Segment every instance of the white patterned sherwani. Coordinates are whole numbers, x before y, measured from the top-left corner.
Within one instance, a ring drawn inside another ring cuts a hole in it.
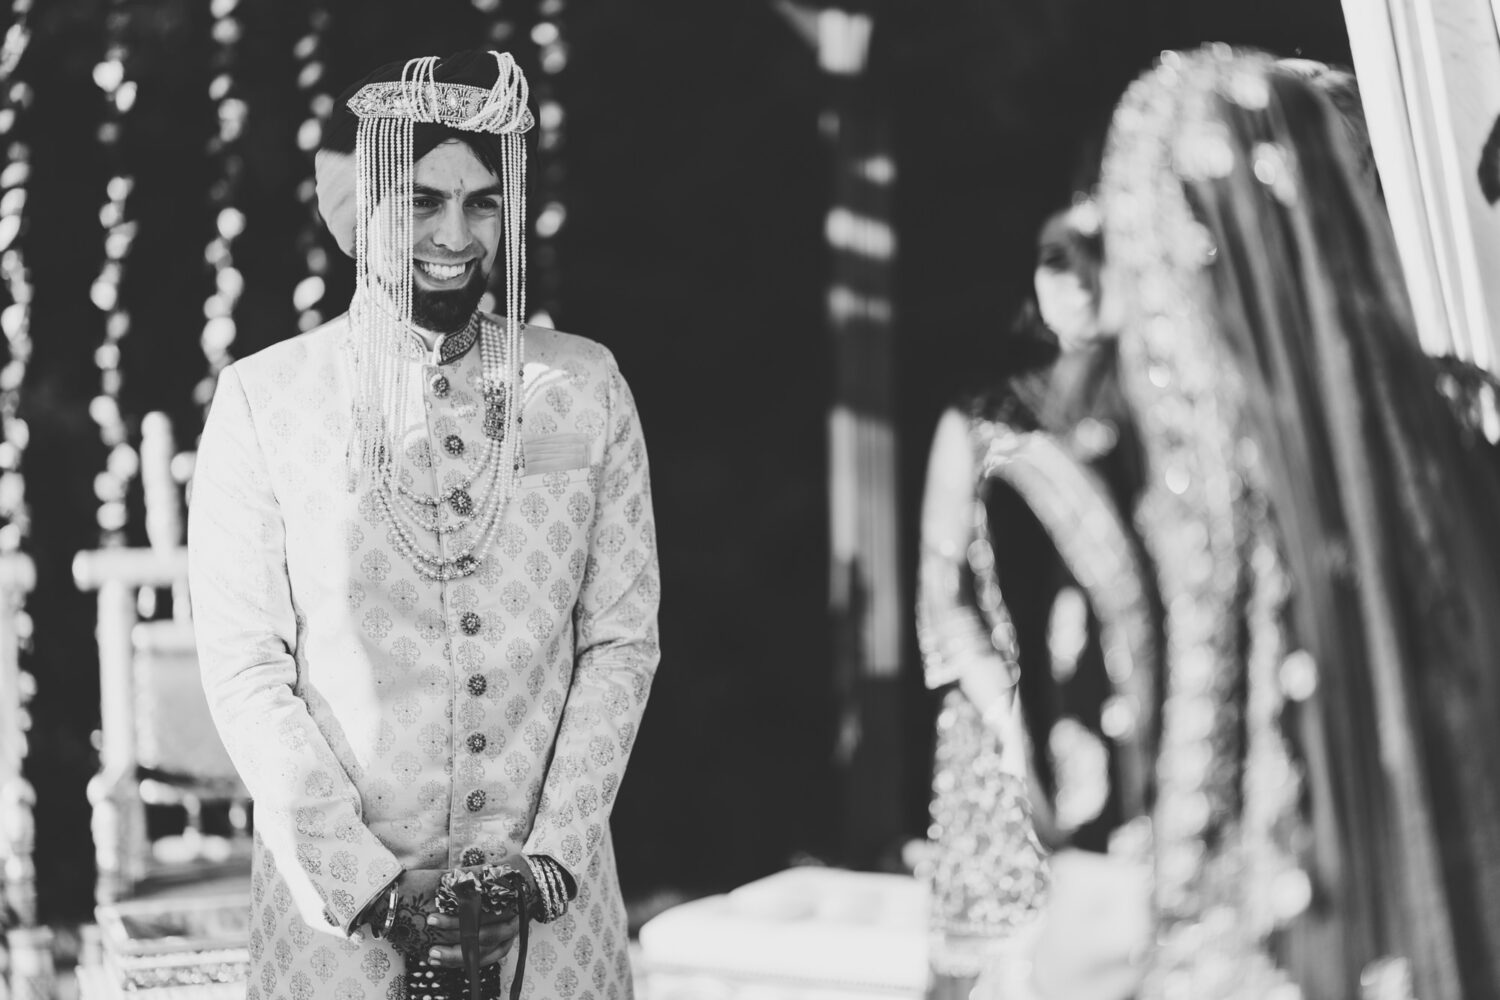
[[[399,553],[372,495],[348,492],[345,465],[351,403],[344,318],[240,361],[224,370],[200,446],[189,524],[191,590],[204,684],[224,740],[255,799],[257,843],[251,905],[251,1000],[399,998],[405,960],[382,939],[350,934],[354,919],[402,867],[432,869],[496,862],[514,852],[551,856],[567,869],[579,891],[567,915],[550,925],[534,924],[525,984],[528,997],[624,1000],[631,995],[625,920],[608,823],[657,662],[658,573],[645,447],[631,394],[608,351],[592,341],[539,328],[525,330],[524,415],[526,474],[477,573],[445,584],[425,580]],[[480,353],[476,347],[444,369],[453,388],[440,397],[421,376],[413,379],[425,422],[409,429],[404,466],[410,488],[433,496],[473,472],[483,453]]]

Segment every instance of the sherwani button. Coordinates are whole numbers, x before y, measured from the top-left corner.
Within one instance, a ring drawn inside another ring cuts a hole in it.
[[[443,445],[446,452],[451,456],[458,457],[464,453],[465,447],[463,440],[458,434],[451,434],[444,438]]]
[[[487,691],[487,681],[484,676],[476,674],[469,677],[467,681],[467,687],[471,696],[476,697],[482,696]]]
[[[449,381],[445,375],[439,374],[431,380],[430,387],[434,395],[440,397],[445,397],[449,394],[450,386]]]
[[[472,847],[463,851],[461,858],[461,865],[465,867],[471,867],[484,864],[487,860],[486,853],[481,849]]]
[[[481,629],[482,625],[482,619],[478,614],[472,611],[468,611],[463,613],[460,617],[459,624],[461,631],[467,636],[471,637],[477,635]]]
[[[487,745],[487,739],[483,733],[472,733],[467,738],[467,745],[470,752],[476,754],[482,753],[485,749]]]
[[[477,812],[484,808],[487,798],[486,793],[482,790],[474,790],[467,795],[465,803],[466,807],[469,812]]]

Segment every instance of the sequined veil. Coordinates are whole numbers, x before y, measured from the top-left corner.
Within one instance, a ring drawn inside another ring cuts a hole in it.
[[[1335,110],[1315,88],[1262,55],[1217,47],[1168,55],[1130,89],[1114,117],[1101,184],[1106,246],[1105,296],[1121,309],[1121,380],[1148,455],[1147,488],[1136,517],[1154,564],[1166,614],[1162,712],[1153,821],[1155,943],[1142,998],[1466,998],[1500,995],[1500,780],[1492,763],[1500,749],[1500,659],[1500,485],[1492,461],[1439,395],[1440,367],[1418,349],[1388,223],[1358,170]]]

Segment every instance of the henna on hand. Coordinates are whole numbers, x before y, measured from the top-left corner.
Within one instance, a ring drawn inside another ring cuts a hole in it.
[[[414,869],[401,874],[398,883],[393,917],[387,941],[409,959],[430,962],[433,948],[440,949],[441,958],[434,964],[449,966],[458,965],[459,925],[457,917],[440,915],[436,903],[438,888],[446,870]],[[516,931],[513,913],[495,915],[484,913],[481,917],[481,926],[487,952],[505,948]],[[376,912],[383,923],[386,915],[383,906]]]
[[[437,882],[433,879],[430,886],[415,886],[410,889],[404,884],[407,878],[403,877],[403,884],[398,891],[395,903],[395,912],[388,938],[392,946],[410,958],[424,958],[432,947],[448,944],[449,933],[429,925],[428,917],[436,912],[435,901]]]

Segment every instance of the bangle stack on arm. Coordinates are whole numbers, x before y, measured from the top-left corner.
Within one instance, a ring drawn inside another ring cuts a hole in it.
[[[570,901],[567,884],[559,865],[551,857],[526,855],[525,859],[538,890],[538,896],[531,915],[541,923],[550,923],[566,913]]]

